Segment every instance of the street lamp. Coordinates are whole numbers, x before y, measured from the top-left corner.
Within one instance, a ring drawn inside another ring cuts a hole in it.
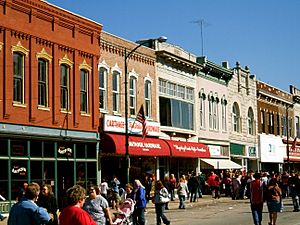
[[[288,172],[290,175],[290,156],[289,141],[290,136],[289,135],[289,120],[288,115],[289,117],[289,113],[288,109],[291,107],[292,108],[294,104],[290,104],[292,105],[286,105],[286,121],[287,137],[287,142],[286,146],[287,156],[287,162]]]
[[[166,37],[162,36],[161,37],[154,39],[150,39],[138,41],[138,45],[127,54],[126,47],[124,50],[124,56],[125,84],[125,148],[126,168],[126,180],[128,184],[129,182],[130,163],[129,148],[129,142],[128,123],[128,86],[127,88],[128,84],[128,63],[127,61],[132,54],[139,48],[143,45],[147,43],[152,42],[152,43],[156,41],[160,42],[164,42],[168,39]]]

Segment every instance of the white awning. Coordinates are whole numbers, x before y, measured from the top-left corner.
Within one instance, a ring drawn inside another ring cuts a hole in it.
[[[206,163],[213,167],[215,169],[241,169],[242,167],[242,166],[228,159],[201,159],[201,161]],[[207,168],[204,164],[203,167],[201,162],[201,164],[201,168]]]

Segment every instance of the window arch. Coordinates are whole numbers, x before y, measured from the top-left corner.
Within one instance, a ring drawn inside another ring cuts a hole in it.
[[[254,135],[254,113],[252,108],[250,106],[248,110],[247,122],[248,130],[248,134],[253,135]]]
[[[240,121],[240,112],[238,104],[236,102],[233,104],[232,111],[232,121],[233,131],[236,132],[241,132]]]

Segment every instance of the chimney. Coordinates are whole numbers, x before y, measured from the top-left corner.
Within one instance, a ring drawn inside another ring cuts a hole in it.
[[[229,62],[228,61],[224,61],[223,63],[222,61],[222,67],[225,67],[223,68],[229,69]]]

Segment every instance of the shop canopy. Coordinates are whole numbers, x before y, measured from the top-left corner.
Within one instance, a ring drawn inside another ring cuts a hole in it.
[[[171,151],[171,156],[176,157],[181,157],[200,158],[209,158],[210,156],[210,154],[209,149],[207,145],[201,143],[191,142],[181,141],[169,140],[165,140],[166,144],[167,142],[169,146]]]
[[[143,139],[142,137],[133,136],[129,136],[129,144],[128,151],[129,155],[144,156],[170,156],[170,149],[168,145],[164,140],[156,138],[147,138]],[[101,136],[100,147],[101,153],[108,154],[114,154],[125,155],[126,151],[125,144],[125,134],[112,134],[106,133]]]
[[[215,169],[241,169],[242,167],[242,166],[228,159],[201,159],[201,161],[206,163],[213,167]],[[201,166],[201,168],[205,168],[205,166],[202,166],[202,163]]]

